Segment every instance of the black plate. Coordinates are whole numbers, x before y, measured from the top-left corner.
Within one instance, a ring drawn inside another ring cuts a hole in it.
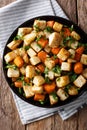
[[[36,17],[29,20],[25,22],[18,27],[17,28],[12,34],[9,38],[5,46],[3,56],[3,69],[5,77],[6,80],[10,87],[16,95],[25,101],[36,106],[48,108],[58,107],[64,105],[68,104],[69,103],[70,103],[76,99],[81,95],[82,95],[82,94],[85,90],[86,92],[87,86],[86,86],[87,84],[83,86],[81,90],[80,90],[78,95],[73,97],[74,96],[69,97],[66,101],[59,101],[58,104],[51,106],[49,102],[48,102],[44,105],[42,105],[39,103],[33,100],[32,98],[28,99],[27,99],[20,94],[16,88],[17,87],[11,86],[11,84],[12,82],[10,78],[7,77],[7,72],[5,68],[6,64],[5,65],[4,55],[10,51],[10,49],[8,49],[7,44],[11,42],[16,35],[19,27],[28,27],[32,26],[35,19],[37,19],[48,20],[46,21],[51,20],[57,21],[61,23],[70,27],[72,26],[70,25],[74,25],[74,28],[79,35],[80,33],[81,38],[81,42],[83,43],[87,43],[87,34],[85,34],[83,30],[71,21],[65,19],[60,17],[54,16],[38,16],[40,17]]]

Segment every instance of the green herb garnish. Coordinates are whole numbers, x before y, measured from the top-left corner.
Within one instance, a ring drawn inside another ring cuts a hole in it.
[[[71,84],[69,84],[64,88],[65,92],[69,93],[68,92],[68,91],[71,86]]]
[[[51,84],[51,80],[47,77],[45,77],[45,83]]]
[[[22,94],[22,88],[18,88],[19,93]]]
[[[18,80],[23,81],[24,81],[24,76],[23,75],[19,77]]]
[[[54,30],[50,27],[48,25],[45,29],[45,31],[52,33],[53,31]]]
[[[73,73],[73,74],[69,76],[71,82],[72,82],[77,78],[77,74]]]
[[[36,42],[38,42],[42,37],[42,35],[41,35],[36,38]]]
[[[31,46],[24,46],[25,51],[27,51],[30,47]]]
[[[40,49],[41,48],[43,47],[41,45],[37,43],[37,45]]]
[[[70,25],[72,26],[69,28],[71,32],[74,30],[74,25]]]
[[[52,70],[54,73],[61,74],[62,71],[60,66],[56,65]]]
[[[11,68],[15,70],[17,69],[17,66],[14,64],[12,64],[8,63],[5,68]]]
[[[35,30],[38,32],[40,31],[39,27],[37,26],[39,25],[34,25]]]
[[[56,59],[58,58],[57,55],[53,55],[53,58]]]
[[[54,91],[53,93],[49,94],[53,96],[54,100],[58,100],[58,97],[56,93]]]
[[[19,35],[16,35],[13,40],[23,40],[23,37]]]
[[[45,101],[39,100],[40,104],[43,105],[44,105]]]
[[[44,72],[46,74],[48,74],[49,70],[46,66]]]
[[[72,43],[75,41],[72,37],[71,37],[69,36],[63,39],[63,44],[65,45],[69,40],[71,44]]]

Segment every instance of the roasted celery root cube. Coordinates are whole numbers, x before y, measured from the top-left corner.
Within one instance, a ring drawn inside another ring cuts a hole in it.
[[[55,65],[54,59],[53,61],[51,58],[46,58],[45,62],[45,66],[51,70]]]
[[[87,80],[87,68],[83,70],[82,74]]]
[[[27,51],[28,55],[31,57],[36,55],[37,53],[31,48],[30,47]]]
[[[39,76],[35,76],[33,80],[33,83],[37,86],[39,86],[45,83],[45,80],[42,76],[38,75]]]
[[[29,58],[27,53],[25,54],[24,54],[23,58],[24,62],[28,64],[29,62]]]
[[[53,29],[58,32],[60,32],[62,30],[63,24],[56,22],[55,22],[53,26]]]
[[[49,39],[49,46],[53,48],[54,48],[58,47],[61,43],[62,42],[62,38],[60,34],[56,32],[52,32],[54,33],[50,34]]]
[[[41,51],[42,48],[35,42],[33,42],[32,41],[31,46],[33,49],[34,50],[37,52]]]
[[[82,54],[81,59],[81,61],[80,62],[85,65],[87,65],[87,55],[86,54]]]
[[[55,75],[55,73],[54,72],[50,70],[47,75],[47,77],[51,80],[53,80]]]
[[[70,80],[69,81],[69,76],[65,76],[67,75],[59,77],[56,79],[56,84],[58,88],[64,87],[65,86],[69,84]]]
[[[73,96],[78,94],[78,90],[76,86],[72,85],[74,86],[71,86],[68,90],[69,95]]]
[[[77,32],[73,31],[72,30],[71,35],[72,37],[77,40],[80,40],[81,37],[80,36]]]
[[[26,65],[26,77],[30,78],[30,79],[34,77],[36,73],[35,74],[35,69],[32,65],[28,65],[27,67]]]
[[[8,44],[7,47],[12,50],[15,50],[22,42],[22,40],[14,40]]]
[[[8,53],[4,56],[4,58],[6,62],[7,63],[13,60],[14,60],[17,55],[15,52],[12,51]]]
[[[35,93],[33,94],[39,94],[43,93],[43,86],[39,86],[35,85],[32,87],[32,91]]]
[[[60,60],[64,61],[69,57],[70,53],[70,52],[63,48],[62,48],[57,55],[59,59],[62,59]]]
[[[34,56],[33,55],[30,59],[30,61],[32,65],[36,65],[42,61],[38,58],[40,57]]]
[[[77,49],[79,43],[77,42],[79,41],[76,41],[71,44],[70,40],[67,44],[67,45],[73,49]]]
[[[23,86],[23,88],[26,98],[29,98],[34,96],[34,94],[32,90],[32,86]]]
[[[72,59],[73,58],[68,58],[67,61],[69,63],[76,63],[76,60]]]
[[[67,50],[70,52],[70,58],[74,58],[75,56],[75,51],[76,50],[72,49]]]
[[[57,94],[59,97],[61,101],[67,100],[66,99],[70,96],[62,89],[58,89]]]
[[[74,83],[74,85],[80,88],[86,83],[86,79],[81,75],[79,75],[73,83]]]
[[[20,69],[20,73],[23,75],[26,75],[26,70],[24,66],[23,65]]]
[[[7,71],[7,76],[10,78],[15,77],[15,78],[20,76],[20,73],[18,69],[9,68]]]
[[[36,31],[40,30],[44,30],[46,26],[46,21],[44,20],[35,20],[34,23],[34,28]]]
[[[51,50],[51,46],[50,48],[48,44],[47,44],[44,49],[48,54]]]
[[[35,39],[36,37],[36,33],[35,32],[31,32],[31,33],[24,36],[24,46],[30,45]]]
[[[56,104],[58,101],[58,96],[54,93],[53,93],[49,95],[50,103],[52,105]]]
[[[61,70],[66,71],[70,71],[71,69],[71,64],[67,62],[62,62],[61,69]]]
[[[32,30],[32,28],[28,27],[22,27],[24,28],[19,28],[18,30],[18,34],[19,36],[23,36],[31,32]]]

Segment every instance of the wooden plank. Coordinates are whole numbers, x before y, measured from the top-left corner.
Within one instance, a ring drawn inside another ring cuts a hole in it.
[[[78,24],[87,34],[87,0],[77,0],[77,4],[78,18]]]
[[[76,8],[76,0],[57,0],[57,1],[60,5],[66,14],[70,19],[71,20],[76,23],[77,23],[77,19]]]
[[[3,75],[3,71],[1,70],[2,73],[1,78],[2,76],[1,81],[1,92],[0,90],[1,100],[0,98],[1,102],[0,109],[1,113],[0,120],[0,129],[3,130],[7,129],[8,130],[12,130],[10,129],[14,130],[17,130],[22,129],[20,130],[25,130],[25,126],[22,125],[18,114],[17,109],[14,102],[11,91],[5,80],[4,76]]]
[[[55,126],[54,125],[54,130],[77,130],[78,124],[77,123],[78,113],[74,115],[68,119],[64,121],[62,120],[60,116],[56,115],[55,116],[54,122]]]
[[[27,124],[26,130],[55,130],[54,127],[55,126],[54,121],[54,116],[50,116],[52,117],[49,117],[45,119],[32,123],[28,125]]]
[[[79,111],[78,122],[79,126],[78,124],[78,130],[87,130],[87,107],[83,108],[83,109]]]

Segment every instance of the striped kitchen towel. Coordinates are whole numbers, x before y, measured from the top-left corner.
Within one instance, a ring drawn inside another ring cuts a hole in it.
[[[0,51],[2,55],[3,53],[3,49],[5,45],[7,40],[11,34],[15,29],[15,28],[21,24],[25,21],[31,18],[42,15],[54,15],[69,19],[67,17],[61,8],[56,1],[57,0],[18,0],[6,6],[1,8],[0,11]],[[64,120],[68,118],[75,113],[81,108],[87,104],[87,92],[84,92],[84,94],[76,100],[69,104],[58,108],[40,108],[29,104],[25,102],[18,97],[14,94],[13,95],[15,101],[20,117],[21,120],[23,124],[25,124],[33,122],[47,117],[52,115],[56,113],[60,113],[59,114],[62,118]]]

